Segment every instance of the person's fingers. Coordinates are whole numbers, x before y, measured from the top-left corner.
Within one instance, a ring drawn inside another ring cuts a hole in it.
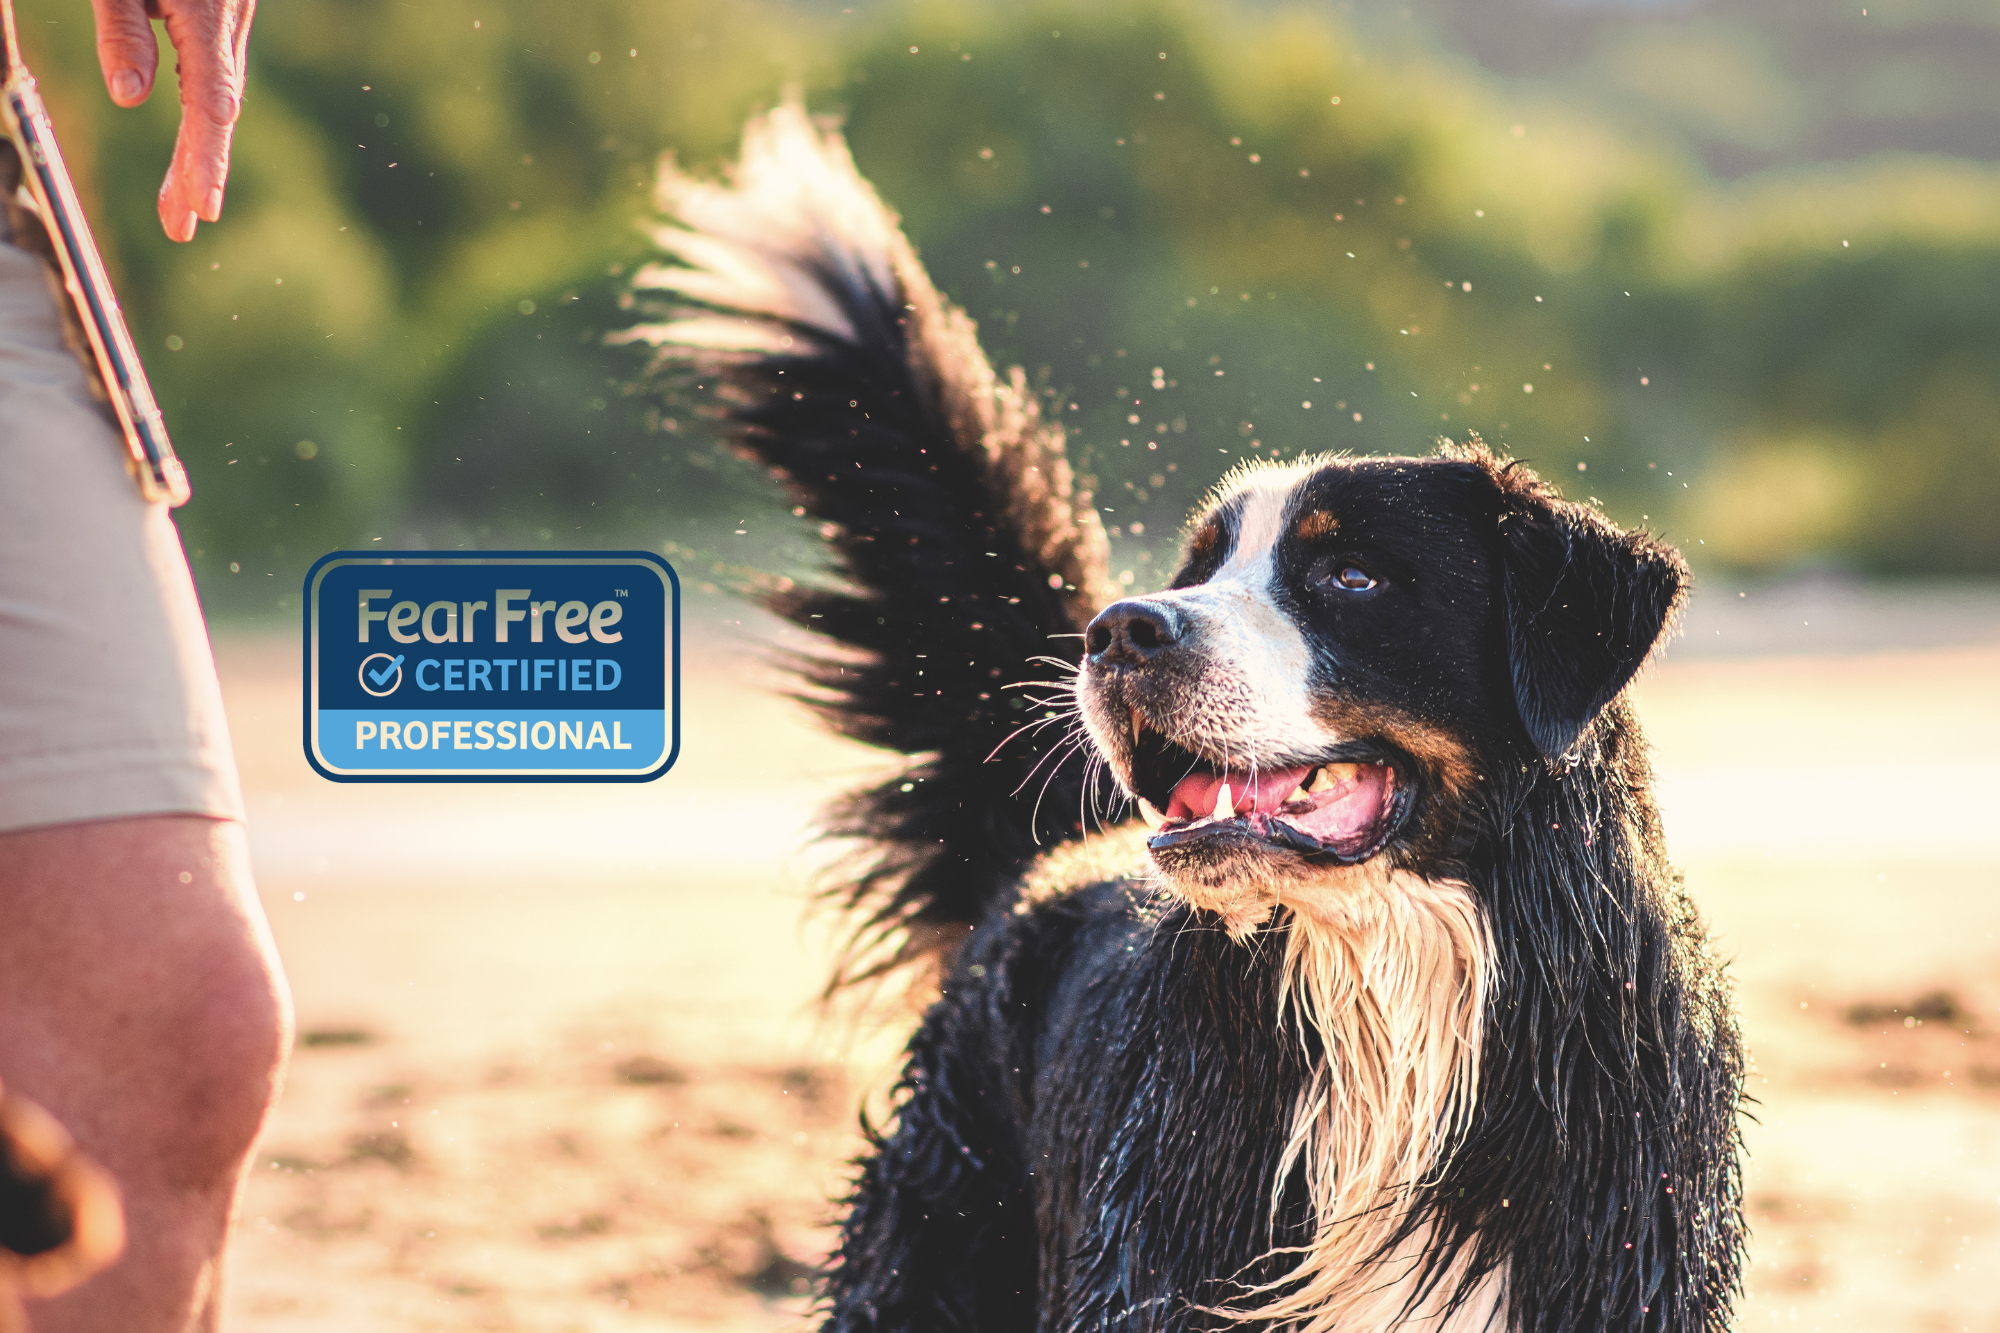
[[[184,241],[193,237],[198,219],[217,221],[221,212],[234,125],[241,111],[248,32],[254,6],[252,0],[162,0],[161,11],[177,53],[183,114],[172,162],[161,191],[159,210],[163,227],[171,238]]]
[[[163,228],[171,239],[184,242],[193,239],[199,222],[219,220],[234,125],[203,124],[192,112],[184,111],[171,163],[159,196],[158,209]]]
[[[133,107],[143,102],[152,90],[158,59],[157,43],[146,9],[145,0],[92,0],[95,20],[97,50],[102,72],[113,101],[120,106]]]

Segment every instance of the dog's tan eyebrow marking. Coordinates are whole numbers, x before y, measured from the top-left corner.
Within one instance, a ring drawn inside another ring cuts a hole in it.
[[[1211,518],[1191,535],[1188,546],[1188,558],[1193,559],[1203,559],[1214,553],[1218,548],[1222,540],[1222,526],[1218,520]]]
[[[1294,534],[1300,541],[1313,542],[1324,540],[1334,535],[1340,526],[1338,520],[1330,511],[1316,510],[1302,517],[1295,526]]]

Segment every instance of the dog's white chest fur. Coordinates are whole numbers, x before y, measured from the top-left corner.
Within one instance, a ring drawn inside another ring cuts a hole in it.
[[[1455,1311],[1444,1312],[1459,1275],[1454,1268],[1422,1301],[1424,1236],[1384,1252],[1420,1186],[1437,1171],[1457,1140],[1476,1098],[1481,1032],[1492,969],[1492,938],[1471,889],[1383,868],[1379,859],[1326,876],[1279,898],[1292,910],[1278,1019],[1303,1042],[1315,1037],[1324,1054],[1299,1100],[1273,1198],[1287,1174],[1302,1166],[1311,1191],[1317,1230],[1285,1282],[1252,1294],[1231,1312],[1305,1333],[1403,1328],[1455,1333],[1499,1327],[1504,1299],[1503,1275],[1491,1274]]]

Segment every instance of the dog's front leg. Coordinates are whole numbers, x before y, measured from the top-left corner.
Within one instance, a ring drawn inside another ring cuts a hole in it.
[[[875,1139],[854,1190],[840,1247],[830,1261],[825,1297],[829,1310],[823,1333],[875,1333],[967,1331],[1021,1333],[1036,1327],[1037,1249],[1034,1206],[1022,1158],[1022,1053],[1000,959],[969,949],[911,1044],[893,1133]]]

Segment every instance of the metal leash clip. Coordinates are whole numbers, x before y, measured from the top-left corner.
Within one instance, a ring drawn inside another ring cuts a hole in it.
[[[34,78],[20,57],[12,0],[0,0],[0,17],[6,45],[6,78],[0,86],[0,122],[20,157],[29,204],[47,232],[67,290],[130,453],[129,466],[145,499],[177,507],[190,499],[189,479],[168,438],[165,425],[59,148]]]

